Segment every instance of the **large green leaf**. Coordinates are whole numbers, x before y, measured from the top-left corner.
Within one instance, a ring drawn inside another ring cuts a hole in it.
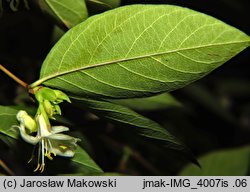
[[[31,85],[33,87],[42,84],[63,90],[73,95],[95,97],[126,98],[147,96],[180,88],[202,77],[224,63],[231,58],[250,45],[250,37],[237,29],[226,24],[214,18],[198,12],[185,8],[169,5],[135,5],[118,8],[92,17],[75,27],[63,36],[50,52],[43,64],[39,80]]]
[[[198,160],[201,166],[201,169],[191,164],[186,167],[181,171],[180,175],[187,176],[244,176],[247,174],[249,166],[250,158],[250,148],[248,145],[247,147],[231,149],[215,151],[205,155],[199,158]]]
[[[75,153],[74,157],[71,159],[72,163],[74,163],[77,168],[78,168],[77,172],[81,172],[81,174],[98,174],[103,173],[102,169],[99,167],[87,153],[85,150],[78,146]]]
[[[88,16],[88,12],[86,7],[85,0],[74,0],[74,2],[71,1],[73,0],[45,0],[48,5],[56,16],[69,28],[70,28],[76,25],[85,20]]]
[[[136,127],[139,134],[148,138],[155,139],[162,142],[166,145],[166,147],[174,149],[181,150],[188,153],[188,149],[170,133],[165,129],[155,122],[137,113],[130,109],[123,106],[105,101],[95,100],[90,99],[76,98],[80,103],[81,104],[88,108],[92,111],[99,116],[103,117],[114,122],[118,123],[131,127]]]
[[[181,103],[174,98],[171,94],[167,93],[164,93],[162,94],[150,97],[142,98],[122,99],[116,99],[110,100],[111,102],[128,107],[129,108],[138,111],[148,111],[161,110],[166,109],[170,107],[177,107],[181,106]]]
[[[1,133],[3,134],[16,139],[17,137],[18,139],[18,130],[19,129],[11,127],[14,125],[18,125],[18,123],[16,119],[16,115],[18,111],[19,110],[14,109],[10,107],[2,106],[0,106],[0,135]]]

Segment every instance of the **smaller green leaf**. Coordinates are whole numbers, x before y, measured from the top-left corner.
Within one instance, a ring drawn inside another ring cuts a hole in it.
[[[77,172],[81,172],[82,174],[86,174],[86,175],[90,174],[94,174],[103,173],[102,169],[95,163],[93,159],[89,156],[85,150],[78,146],[75,152],[75,154],[73,158],[71,160],[74,164],[75,165],[77,166],[78,170]]]
[[[186,167],[180,172],[180,175],[185,176],[245,176],[247,173],[249,164],[250,156],[250,146],[245,147],[232,149],[222,150],[209,153],[199,158],[198,160],[201,166],[201,169],[191,164],[190,164]]]
[[[107,10],[115,8],[119,6],[120,6],[121,2],[120,0],[87,0],[86,2],[90,8],[90,10],[94,9],[99,10]]]
[[[54,44],[63,36],[65,32],[60,28],[56,25],[55,25],[52,32],[52,37],[51,38],[52,44]]]
[[[110,6],[111,8],[115,8],[119,6],[120,6],[121,2],[121,0],[96,0],[94,1],[99,1]]]
[[[78,104],[82,104],[89,109],[99,116],[103,117],[114,122],[125,125],[128,127],[136,127],[140,135],[163,142],[166,147],[172,149],[181,150],[185,152],[189,151],[184,144],[181,143],[181,142],[165,129],[155,122],[137,113],[130,109],[120,105],[105,101],[100,101],[88,99],[78,98],[72,98],[78,100]]]
[[[80,23],[85,20],[88,16],[88,12],[86,7],[85,0],[75,0],[72,4],[72,1],[70,0],[45,0],[47,4],[56,16],[64,23],[67,28],[71,28],[76,25]]]
[[[3,134],[0,134],[0,140],[8,146],[10,147],[14,147],[16,144],[16,139],[10,137]]]
[[[18,111],[19,110],[14,109],[10,107],[2,106],[0,106],[0,133],[4,134],[15,139],[19,138],[18,137],[18,130],[19,129],[11,127],[14,125],[18,125],[18,123],[16,119],[16,115]]]
[[[170,107],[180,107],[181,105],[181,103],[174,98],[171,94],[167,93],[164,93],[162,94],[150,97],[142,98],[127,99],[109,100],[110,101],[113,103],[114,103],[125,106],[131,109],[138,111],[147,111],[162,110],[166,109]]]

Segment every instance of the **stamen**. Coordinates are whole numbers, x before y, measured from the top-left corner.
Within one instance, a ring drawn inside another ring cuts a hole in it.
[[[44,143],[45,145],[44,141],[45,142],[43,138],[42,140],[39,144],[38,157],[38,163],[36,169],[35,168],[34,172],[39,171],[40,171],[41,174],[44,170],[45,168],[44,154],[45,156],[44,152],[45,148],[44,150]],[[41,160],[41,165],[40,163]]]
[[[40,168],[40,163],[38,163],[36,169],[32,172],[35,172],[39,170]]]
[[[44,139],[45,145],[45,155],[49,154],[48,153],[48,144],[47,139]]]
[[[42,145],[42,166],[46,165],[45,164],[44,158],[45,160],[44,155],[44,139],[42,137],[42,143],[41,141]]]
[[[53,156],[52,158],[51,153],[49,153],[46,155],[48,159],[53,160]]]
[[[35,172],[39,170],[40,166],[40,161],[41,153],[40,155],[41,151],[41,144],[39,141],[38,155],[37,166],[35,170],[33,171]]]
[[[40,169],[39,170],[41,174],[43,172],[45,168],[45,164],[41,164]]]
[[[67,146],[63,145],[60,145],[58,146],[64,150],[67,149]]]
[[[32,155],[30,159],[29,159],[27,163],[29,164],[34,158],[34,155]]]
[[[28,162],[26,163],[30,163],[34,158],[34,154],[36,146],[34,146],[32,152],[31,156]]]

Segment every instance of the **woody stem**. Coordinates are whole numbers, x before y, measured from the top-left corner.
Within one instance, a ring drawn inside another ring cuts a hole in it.
[[[25,88],[28,88],[28,84],[20,79],[12,73],[2,65],[0,63],[0,70],[4,72],[6,74],[11,78],[17,82],[19,84]]]

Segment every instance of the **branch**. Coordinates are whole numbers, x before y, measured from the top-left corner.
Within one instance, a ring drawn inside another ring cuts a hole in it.
[[[22,86],[27,89],[28,89],[28,84],[20,79],[8,70],[1,64],[0,65],[0,70],[2,71],[15,81]]]

